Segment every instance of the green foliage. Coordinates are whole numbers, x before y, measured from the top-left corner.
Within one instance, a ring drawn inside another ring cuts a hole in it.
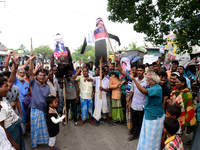
[[[168,35],[172,31],[176,36],[174,42],[178,47],[177,51],[178,53],[186,51],[190,53],[193,51],[191,46],[198,45],[200,46],[200,0],[155,0],[157,1],[149,0],[108,0],[108,6],[107,10],[110,12],[109,19],[115,22],[126,22],[132,24],[135,31],[146,34],[147,37],[144,39],[147,41],[153,42],[155,45],[166,44],[166,39],[164,39],[164,35]]]
[[[85,50],[84,54],[80,54],[82,46],[82,45],[76,49],[72,54],[72,59],[76,61],[82,61],[86,62],[93,61],[94,63],[95,59],[95,47],[90,45],[87,46]]]
[[[31,51],[26,49],[26,48],[22,43],[19,48],[15,50],[14,50],[17,54],[18,52],[18,50],[22,50],[23,52],[23,54],[27,55],[31,55]]]
[[[133,42],[129,44],[128,47],[125,47],[118,51],[134,50],[138,50],[143,52],[147,52],[146,51],[145,47],[148,47],[148,45],[146,45],[146,44],[141,46],[137,46],[137,42]]]
[[[33,50],[33,53],[36,55],[44,56],[43,55],[45,52],[45,57],[46,61],[48,58],[49,60],[52,54],[53,54],[53,50],[47,45],[42,45],[38,47]]]

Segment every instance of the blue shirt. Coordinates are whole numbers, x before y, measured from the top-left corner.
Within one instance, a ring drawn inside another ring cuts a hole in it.
[[[147,88],[148,94],[146,97],[146,102],[144,108],[145,119],[148,120],[156,120],[158,116],[159,118],[163,116],[164,112],[162,105],[162,89],[160,85],[159,84],[155,84],[153,85],[149,88]]]
[[[191,83],[187,76],[185,74],[182,76],[184,76],[186,80],[186,84],[187,88],[191,89]]]
[[[44,112],[45,113],[47,113],[47,106],[46,99],[50,93],[50,90],[48,86],[44,84],[44,85],[41,86],[37,81],[36,82],[34,78],[33,81],[30,81],[32,93],[32,98],[30,106],[31,108],[35,108],[40,110]]]
[[[26,81],[25,80],[23,85],[22,82],[17,78],[16,77],[14,84],[14,85],[18,87],[20,95],[19,99],[21,104],[22,102],[22,100],[26,97],[29,90],[29,82]]]

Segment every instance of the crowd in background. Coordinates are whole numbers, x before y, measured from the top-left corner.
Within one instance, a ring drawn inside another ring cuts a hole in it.
[[[113,64],[109,58],[107,62],[102,62],[102,66],[93,67],[93,62],[86,63],[82,66],[74,67],[73,63],[69,62],[66,75],[60,78],[58,70],[60,66],[53,65],[50,70],[43,68],[40,63],[36,68],[33,63],[34,53],[23,66],[18,66],[17,60],[19,56],[11,50],[5,63],[5,71],[0,73],[0,139],[1,141],[0,148],[26,150],[25,145],[24,138],[31,136],[31,146],[33,150],[36,149],[38,144],[48,144],[51,150],[59,149],[55,147],[56,136],[59,132],[59,122],[65,125],[64,119],[73,120],[75,126],[82,126],[88,120],[91,125],[100,126],[99,121],[104,118],[110,127],[115,126],[120,123],[126,125],[128,129],[128,141],[139,139],[137,149],[142,150],[146,149],[150,150],[169,149],[183,149],[183,142],[184,134],[188,134],[193,133],[193,139],[184,144],[190,145],[192,150],[200,149],[200,104],[198,103],[199,97],[193,94],[193,85],[198,84],[198,74],[192,66],[186,68],[180,65],[176,60],[171,62],[171,69],[167,70],[161,65],[159,60],[150,64],[137,65],[131,64],[131,70],[124,70],[121,64],[121,57],[115,57]],[[66,106],[67,116],[65,116],[64,105],[66,100]],[[101,72],[102,78],[99,77]]]

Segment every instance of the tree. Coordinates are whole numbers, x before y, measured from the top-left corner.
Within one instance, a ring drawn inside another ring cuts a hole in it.
[[[115,22],[123,22],[132,23],[135,31],[146,34],[145,40],[152,42],[157,45],[164,44],[168,42],[164,39],[164,35],[168,35],[172,31],[176,36],[174,43],[180,48],[176,51],[179,53],[188,51],[190,54],[192,51],[192,46],[196,45],[200,46],[200,0],[155,0],[157,1],[149,0],[108,0],[108,6],[107,10],[110,12],[109,19]]]
[[[82,46],[82,45],[76,49],[75,52],[72,53],[72,56],[73,60],[78,61],[82,61],[86,62],[93,61],[94,63],[95,59],[95,47],[90,45],[87,46],[85,50],[84,54],[80,54]]]
[[[43,55],[45,52],[45,60],[50,59],[51,55],[53,54],[53,50],[47,45],[42,45],[38,47],[33,50],[33,53],[36,55],[44,56]]]
[[[138,50],[143,52],[147,52],[146,51],[145,47],[149,47],[148,46],[145,42],[145,45],[139,46],[137,46],[137,42],[133,42],[129,44],[128,47],[125,47],[118,51],[134,50]]]
[[[19,48],[15,50],[14,50],[17,54],[18,52],[18,50],[22,50],[23,52],[23,54],[27,55],[31,55],[31,51],[26,49],[26,48],[22,43]]]

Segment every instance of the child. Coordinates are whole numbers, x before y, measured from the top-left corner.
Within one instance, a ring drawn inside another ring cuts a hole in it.
[[[181,114],[181,108],[177,105],[169,105],[166,110],[166,115],[165,113],[166,118],[170,117],[178,120],[179,124],[179,129],[176,134],[177,135],[180,137],[182,136],[182,133],[180,123],[178,119]]]
[[[165,119],[164,124],[164,133],[166,133],[168,138],[167,139],[165,142],[165,145],[164,150],[183,150],[183,147],[180,137],[176,135],[176,133],[179,129],[179,125],[180,127],[178,120],[170,117],[169,117]]]
[[[59,132],[59,124],[57,123],[62,122],[62,121],[65,117],[64,115],[61,117],[60,118],[56,110],[56,109],[58,105],[58,100],[57,98],[53,96],[49,96],[50,97],[47,97],[48,113],[47,112],[48,116],[48,128],[49,138],[49,142],[50,150],[59,150],[59,149],[54,147],[56,140],[56,136]]]

